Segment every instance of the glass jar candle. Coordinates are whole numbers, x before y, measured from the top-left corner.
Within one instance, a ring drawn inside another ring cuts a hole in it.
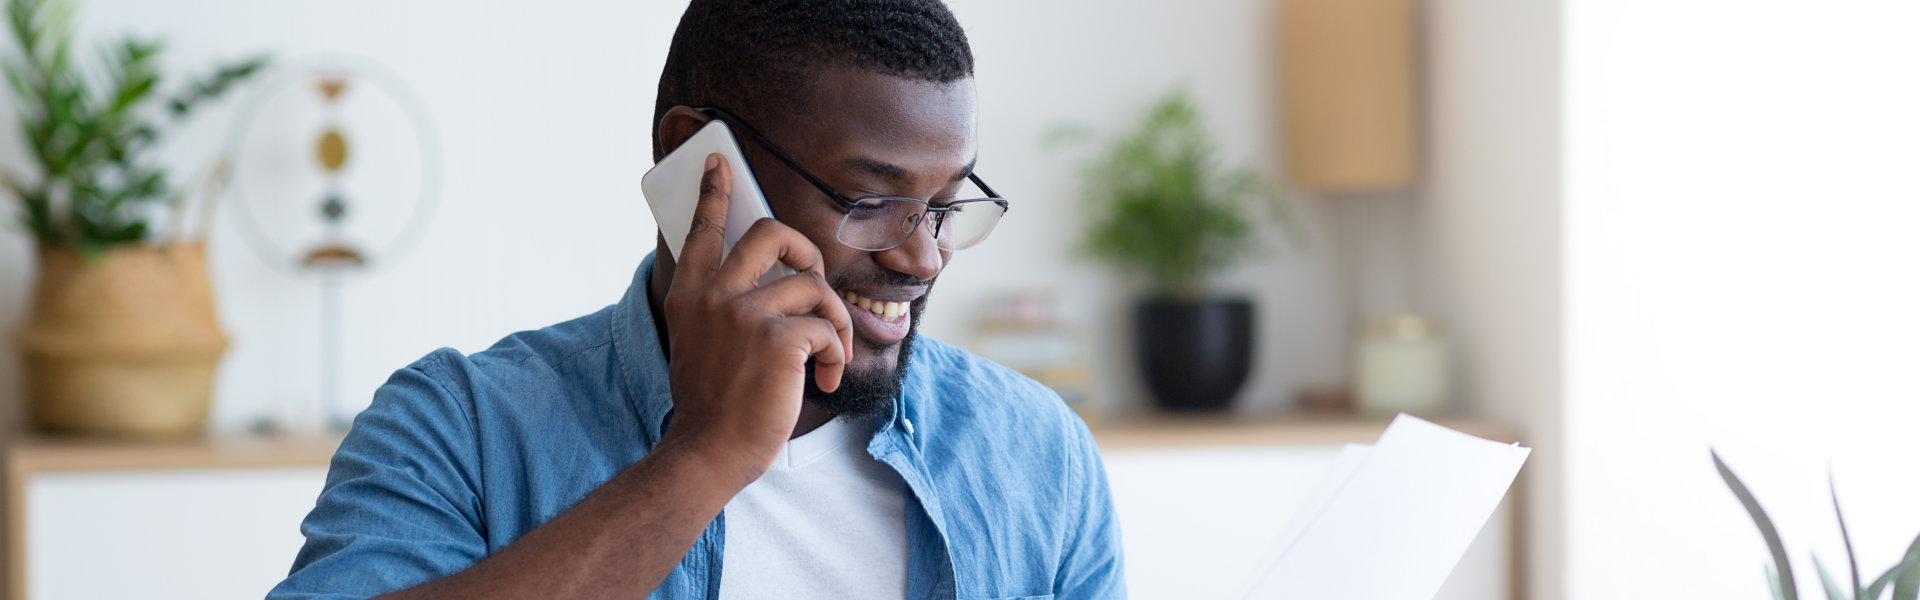
[[[1371,417],[1389,417],[1402,412],[1425,417],[1434,417],[1446,412],[1448,356],[1443,338],[1427,320],[1414,314],[1402,313],[1371,323],[1365,328],[1355,348],[1354,367],[1355,404],[1360,414]]]

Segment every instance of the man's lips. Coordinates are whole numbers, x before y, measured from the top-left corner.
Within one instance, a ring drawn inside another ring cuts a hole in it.
[[[853,319],[856,334],[875,345],[882,346],[892,345],[904,339],[911,327],[911,303],[924,292],[916,291],[897,291],[892,293],[870,292],[871,295],[850,291],[841,291],[841,299],[846,305]]]

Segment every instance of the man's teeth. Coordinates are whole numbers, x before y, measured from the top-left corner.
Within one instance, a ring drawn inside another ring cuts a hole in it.
[[[872,313],[883,321],[891,321],[908,312],[909,303],[904,302],[876,301],[848,291],[843,292],[843,296],[848,302]]]

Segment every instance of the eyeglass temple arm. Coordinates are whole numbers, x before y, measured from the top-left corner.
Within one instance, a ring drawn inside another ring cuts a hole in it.
[[[815,177],[794,160],[781,151],[757,131],[723,109],[708,107],[695,109],[718,118],[732,127],[745,132],[758,144],[797,174],[833,199],[849,207],[857,206],[858,203],[843,196],[829,185]]]
[[[968,178],[991,198],[999,199],[1003,198],[996,192],[975,173],[969,173]]]
[[[780,150],[756,130],[725,110],[715,107],[706,107],[695,110],[714,116],[733,127],[745,132],[777,159],[810,183],[832,198],[848,207],[857,206],[858,203],[845,197],[831,186],[815,177],[795,161]],[[969,173],[968,178],[992,199],[1004,199],[975,173]]]

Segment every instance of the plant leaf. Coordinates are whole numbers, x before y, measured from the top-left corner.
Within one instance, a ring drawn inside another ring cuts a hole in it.
[[[1904,560],[1890,568],[1883,574],[1872,582],[1857,600],[1878,600],[1887,587],[1893,583],[1894,579],[1911,566],[1908,561]]]
[[[1857,595],[1863,592],[1857,559],[1837,496],[1837,486],[1829,467],[1829,478],[1830,496],[1832,500],[1843,541],[1847,554],[1852,580],[1852,592]]]
[[[218,66],[212,74],[190,82],[187,88],[167,102],[174,119],[187,117],[200,103],[213,100],[225,93],[232,86],[248,79],[270,63],[270,56],[262,54],[250,57],[239,62]]]
[[[33,86],[28,83],[27,77],[23,72],[21,66],[12,61],[7,61],[4,65],[4,70],[9,87],[18,99],[22,100],[20,108],[24,114],[31,104]],[[30,119],[32,115],[22,115]]]
[[[1710,449],[1710,455],[1720,476],[1741,503],[1760,530],[1772,556],[1782,600],[1797,600],[1797,592],[1791,567],[1779,535],[1764,510],[1739,478],[1728,468],[1715,451]],[[1911,597],[1905,600],[1916,600]]]
[[[1907,551],[1901,565],[1896,567],[1902,572],[1894,578],[1892,600],[1915,600],[1920,594],[1920,538],[1916,538]]]
[[[1836,582],[1832,580],[1824,566],[1820,561],[1817,555],[1813,555],[1813,559],[1818,575],[1825,590],[1828,600],[1853,600],[1847,593],[1838,586]]]
[[[1132,130],[1109,141],[1099,156],[1082,167],[1082,199],[1087,208],[1089,225],[1079,245],[1080,252],[1144,274],[1158,297],[1190,298],[1200,295],[1202,281],[1209,275],[1236,262],[1253,248],[1252,225],[1245,210],[1248,198],[1269,190],[1242,182],[1258,178],[1250,168],[1222,168],[1214,157],[1216,145],[1208,136],[1194,103],[1184,91],[1176,90],[1160,98]],[[1073,136],[1069,127],[1057,127],[1047,143],[1056,145]]]
[[[1766,563],[1764,566],[1769,588],[1775,600],[1785,600],[1785,597],[1780,587],[1778,574],[1771,563]]]

